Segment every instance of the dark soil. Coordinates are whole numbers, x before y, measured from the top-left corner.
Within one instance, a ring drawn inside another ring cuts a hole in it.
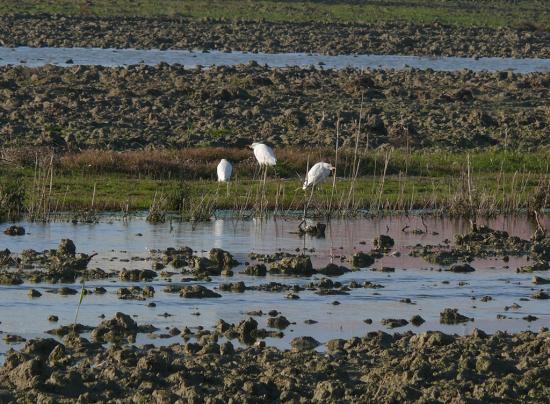
[[[115,17],[111,18],[82,16],[28,15],[6,15],[0,17],[0,45],[7,46],[132,48],[226,50],[275,53],[280,52],[312,52],[330,54],[399,54],[422,55],[537,57],[550,57],[550,32],[530,27],[520,29],[504,27],[497,28],[447,26],[437,23],[422,25],[411,23],[394,22],[374,24],[347,24],[312,22],[288,22],[284,23],[204,19],[200,20],[164,17],[151,18],[135,17]]]
[[[549,143],[550,115],[547,110],[547,101],[550,97],[550,72],[519,75],[509,72],[492,73],[413,71],[391,71],[327,70],[290,68],[272,69],[254,65],[187,70],[180,66],[136,66],[113,68],[92,66],[56,67],[51,65],[38,68],[0,67],[0,144],[6,146],[37,145],[72,151],[83,149],[142,149],[146,147],[228,146],[243,147],[255,139],[266,141],[276,146],[334,146],[336,123],[340,116],[340,145],[353,144],[363,96],[362,143],[368,138],[370,147],[385,145],[406,148],[442,148],[455,150],[503,146],[534,150]]]

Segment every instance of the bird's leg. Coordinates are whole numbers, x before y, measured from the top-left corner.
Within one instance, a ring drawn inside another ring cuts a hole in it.
[[[219,181],[218,181],[216,189],[215,198],[216,203],[215,201],[216,205],[219,198],[220,184],[220,182]]]
[[[229,181],[226,181],[226,187],[227,185],[226,192],[226,196],[229,197],[229,189],[230,185]]]
[[[303,241],[303,253],[301,254],[305,255],[306,251],[306,242],[307,236],[308,235],[304,234]]]
[[[304,208],[304,221],[307,215],[307,212],[313,196],[314,190],[315,185],[312,185],[311,190],[311,192],[308,200],[307,203]]]
[[[266,165],[265,164],[263,180],[262,185],[262,215],[264,210],[265,209],[267,204],[266,195],[266,183],[268,166]]]
[[[307,212],[313,195],[314,187],[313,185],[312,188],[309,198],[304,205],[303,216],[301,221],[298,226],[300,233],[307,233]],[[305,225],[305,228],[301,227]],[[305,249],[305,243],[304,245],[304,251]]]
[[[310,196],[305,207],[304,208],[304,215],[301,224],[304,223],[305,225],[305,233],[307,233],[308,230],[306,216],[307,218],[307,211],[308,209],[313,196],[314,189],[314,185],[312,185]],[[306,242],[307,234],[305,234],[304,233],[303,244],[303,254],[305,254],[306,250]]]

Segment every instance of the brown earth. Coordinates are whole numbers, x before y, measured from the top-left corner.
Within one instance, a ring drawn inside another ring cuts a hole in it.
[[[69,334],[62,344],[53,339],[31,340],[18,352],[10,350],[0,371],[0,398],[2,402],[35,402],[50,403],[112,401],[123,403],[138,402],[232,402],[382,402],[546,402],[550,394],[549,370],[550,334],[546,328],[537,333],[529,332],[510,334],[499,332],[491,336],[476,330],[469,336],[454,336],[436,332],[417,334],[409,333],[392,335],[382,332],[372,332],[364,337],[347,340],[332,340],[326,343],[326,354],[311,350],[318,342],[309,336],[292,340],[293,349],[284,351],[261,345],[235,349],[230,342],[219,341],[212,335],[206,336],[197,343],[176,343],[166,347],[116,345],[109,347]],[[105,327],[115,320],[103,322]]]
[[[386,144],[401,147],[461,150],[496,146],[531,149],[550,144],[550,106],[550,72],[517,75],[510,72],[438,72],[430,71],[330,70],[287,68],[268,69],[255,64],[187,70],[180,66],[161,65],[152,67],[143,65],[115,68],[91,66],[56,67],[51,65],[38,68],[0,67],[0,144],[4,146],[39,145],[71,150],[86,149],[142,149],[146,147],[243,146],[255,139],[266,141],[278,146],[334,146],[338,115],[341,121],[340,144],[353,143],[360,116],[361,100],[363,96],[363,113],[360,141],[374,147]]]
[[[286,23],[205,19],[201,20],[172,17],[114,17],[110,18],[81,16],[25,15],[0,15],[0,46],[24,46],[43,47],[47,46],[80,47],[180,49],[204,49],[233,50],[257,52],[313,52],[336,55],[354,53],[467,56],[550,57],[550,31],[539,30],[534,27],[516,28],[503,27],[499,28],[449,26],[436,23],[423,25],[396,22],[373,24],[362,24],[307,22]]]

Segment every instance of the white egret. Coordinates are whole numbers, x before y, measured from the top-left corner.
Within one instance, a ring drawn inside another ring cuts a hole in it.
[[[330,176],[332,172],[335,172],[336,168],[331,165],[331,164],[323,162],[319,162],[314,164],[308,172],[302,188],[305,192],[311,186],[311,192],[309,197],[304,207],[303,217],[302,221],[299,226],[300,231],[303,231],[302,225],[306,224],[307,211],[311,202],[313,195],[316,184],[317,185]]]
[[[272,148],[262,143],[253,143],[249,146],[253,151],[255,156],[260,166],[276,166],[276,158],[274,152]]]
[[[232,165],[228,160],[224,159],[222,159],[219,163],[217,167],[217,172],[218,182],[229,182],[232,174]]]
[[[254,155],[260,165],[260,169],[264,169],[263,179],[262,184],[262,193],[260,205],[260,211],[263,212],[264,210],[264,202],[267,202],[265,195],[265,189],[267,174],[267,170],[269,166],[275,166],[277,161],[274,152],[271,147],[270,147],[262,143],[253,142],[249,147],[253,149]]]
[[[331,164],[323,162],[319,162],[313,165],[307,174],[307,177],[303,185],[303,190],[306,190],[309,186],[314,187],[330,176],[332,172],[335,168]]]
[[[224,159],[222,159],[218,165],[217,168],[217,172],[218,182],[225,182],[227,186],[226,191],[227,196],[229,196],[229,183],[232,173],[232,165],[228,160]]]

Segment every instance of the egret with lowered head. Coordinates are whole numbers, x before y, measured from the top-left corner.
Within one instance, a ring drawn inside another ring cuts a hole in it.
[[[336,168],[331,165],[331,164],[323,162],[319,162],[313,165],[307,174],[307,177],[303,185],[303,190],[305,190],[309,187],[314,187],[331,175],[331,174]]]

